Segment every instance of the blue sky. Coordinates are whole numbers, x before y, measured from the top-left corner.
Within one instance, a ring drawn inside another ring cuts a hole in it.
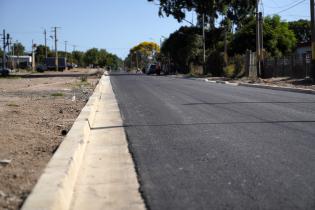
[[[49,37],[51,33],[51,27],[56,26],[61,27],[59,30],[59,41],[58,48],[64,50],[64,41],[68,40],[68,50],[72,50],[72,45],[76,45],[76,50],[85,50],[92,47],[103,48],[123,58],[128,54],[130,48],[142,41],[154,41],[159,43],[161,36],[167,36],[185,23],[178,24],[176,20],[171,17],[167,18],[162,18],[158,17],[158,6],[144,0],[0,0],[0,30],[4,29],[11,34],[14,39],[20,41],[25,45],[27,50],[30,50],[32,40],[38,44],[43,44],[44,40],[43,31],[45,27],[48,31],[48,46],[52,47],[52,41]],[[305,1],[293,8],[280,14],[285,20],[305,19],[309,19],[309,0]],[[299,0],[263,0],[264,15],[274,14],[286,9]],[[191,20],[192,16],[187,18]]]

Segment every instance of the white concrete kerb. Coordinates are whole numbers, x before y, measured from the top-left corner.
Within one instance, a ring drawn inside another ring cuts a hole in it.
[[[93,94],[74,123],[71,129],[48,164],[46,168],[29,196],[23,205],[22,210],[65,210],[69,208],[73,191],[77,176],[82,160],[90,132],[90,125],[94,120],[97,108],[100,101],[101,91],[106,82],[104,82],[105,76],[102,77]]]

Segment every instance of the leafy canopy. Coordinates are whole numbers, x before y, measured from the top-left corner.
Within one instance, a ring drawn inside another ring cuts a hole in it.
[[[280,16],[276,15],[274,16],[267,16],[264,21],[264,47],[268,53],[269,53],[273,56],[279,57],[286,54],[291,53],[294,49],[296,44],[296,40],[295,35],[289,28],[289,24],[286,22],[281,20]],[[248,49],[254,51],[256,50],[255,39],[256,30],[256,26],[255,17],[251,17],[247,19],[247,23],[238,28],[233,39],[232,44],[231,54],[242,54]]]
[[[169,38],[164,41],[162,48],[162,53],[169,56],[174,63],[180,69],[187,72],[189,67],[189,63],[201,63],[202,49],[202,37],[198,33],[199,29],[191,27],[181,27],[180,29],[171,34]]]
[[[15,42],[11,48],[11,51],[15,52],[14,53],[14,55],[24,55],[25,51],[25,47],[19,42],[16,43]]]
[[[147,66],[148,63],[152,62],[152,60],[156,60],[157,55],[160,53],[160,49],[159,45],[153,42],[142,42],[137,45],[131,48],[127,57],[125,60],[126,65],[130,68],[138,66],[139,68],[143,68]]]
[[[158,1],[152,0],[147,0],[150,2],[158,2],[159,6],[160,6],[159,11],[159,16],[172,16],[180,22],[184,20],[186,16],[186,11],[195,11],[199,15],[199,19],[204,14],[206,18],[206,21],[210,23],[213,27],[215,22],[220,16],[224,19],[228,18],[235,23],[237,23],[242,19],[248,15],[254,14],[255,5],[257,0],[156,0]]]
[[[309,20],[302,20],[301,18],[301,20],[289,22],[289,29],[293,31],[294,32],[298,43],[306,43],[311,41],[311,24]]]

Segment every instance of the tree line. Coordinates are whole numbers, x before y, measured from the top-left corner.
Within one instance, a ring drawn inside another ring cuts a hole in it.
[[[58,51],[58,57],[67,57],[67,62],[70,63],[76,64],[80,67],[94,66],[95,67],[109,67],[112,69],[117,69],[121,66],[123,61],[116,55],[108,52],[104,49],[91,48],[86,51],[74,51],[72,52]],[[46,49],[48,57],[55,57],[55,51],[51,50],[43,45],[37,45],[35,51],[35,60],[37,64],[45,64]],[[12,55],[21,56],[27,54],[25,51],[25,47],[19,42],[13,44],[10,49],[7,55]],[[1,57],[4,51],[0,50],[0,55]]]
[[[202,26],[204,17],[206,25],[205,39],[206,43],[206,67],[207,73],[214,75],[221,76],[223,72],[225,64],[225,56],[224,51],[227,52],[228,57],[238,57],[243,54],[248,50],[256,51],[256,21],[255,12],[256,0],[206,0],[202,1],[198,0],[159,0],[159,16],[172,16],[180,22],[185,21],[187,11],[192,11],[196,12],[198,21],[197,25],[188,27],[189,26],[182,27],[170,35],[163,43],[161,49],[161,53],[165,60],[171,60],[172,64],[176,70],[187,74],[191,63],[203,65],[203,47]],[[266,56],[279,57],[293,53],[299,43],[309,43],[311,38],[310,21],[306,20],[293,21],[289,22],[282,20],[279,15],[265,17],[263,26],[264,48]]]

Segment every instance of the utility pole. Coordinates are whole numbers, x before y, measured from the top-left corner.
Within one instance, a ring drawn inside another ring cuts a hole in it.
[[[257,63],[256,61],[257,67],[257,77],[261,76],[260,75],[261,70],[260,61],[260,50],[261,52],[260,43],[260,29],[259,6],[259,0],[256,0],[256,55]]]
[[[264,52],[263,48],[264,50],[263,34],[263,17],[262,12],[259,12],[259,33],[260,37],[259,41],[260,47],[260,56],[259,60],[260,64],[260,75],[258,76],[263,77],[263,64],[264,56]]]
[[[67,45],[68,41],[64,41],[65,45],[65,57],[67,61]]]
[[[47,60],[48,55],[47,54],[47,32],[45,28],[44,30],[44,34],[45,48],[45,57]]]
[[[14,50],[15,52],[14,42],[11,36],[10,42],[11,48],[11,52],[12,60],[11,58],[12,62],[11,60],[12,64],[12,68],[15,69],[15,62],[16,64],[15,60],[14,55],[15,57],[15,53]]]
[[[206,65],[206,53],[205,38],[205,15],[203,12],[202,19],[202,24],[203,28],[202,26],[203,34],[203,74],[204,74],[206,73],[205,69]]]
[[[32,69],[34,72],[35,68],[35,50],[34,52],[35,45],[32,39]]]
[[[5,55],[6,41],[6,34],[4,29],[3,32],[3,50],[2,65],[2,69],[4,70],[6,66],[5,63]]]
[[[53,27],[54,36],[55,44],[55,59],[56,71],[59,71],[58,57],[57,42],[58,42],[57,35],[57,28],[59,27]]]
[[[310,0],[311,16],[311,36],[312,48],[311,46],[312,50],[312,55],[311,70],[311,74],[314,81],[315,79],[315,10],[314,6],[315,6],[314,0]]]

